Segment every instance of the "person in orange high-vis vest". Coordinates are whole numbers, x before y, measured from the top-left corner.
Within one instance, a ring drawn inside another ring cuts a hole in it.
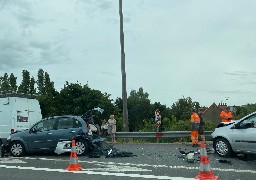
[[[190,135],[192,143],[193,148],[194,147],[198,146],[198,135],[199,137],[198,133],[200,121],[200,118],[198,114],[197,114],[195,109],[192,109],[191,119],[192,127],[191,133]]]
[[[222,122],[231,122],[231,121],[233,117],[231,111],[230,113],[230,108],[228,107],[226,107],[225,110],[223,110],[220,114],[220,116],[222,120]]]

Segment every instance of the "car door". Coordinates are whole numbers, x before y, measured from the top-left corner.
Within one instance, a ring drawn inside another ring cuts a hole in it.
[[[25,137],[24,141],[27,142],[28,147],[29,149],[34,151],[37,150],[50,150],[54,145],[54,136],[56,129],[56,123],[55,119],[49,119],[47,120],[43,120],[34,125],[30,130],[29,135],[30,136]]]
[[[232,140],[234,144],[234,148],[240,151],[251,152],[256,151],[256,114],[245,119],[238,124],[240,125],[233,129],[232,138]]]
[[[80,121],[74,118],[68,117],[63,117],[59,118],[57,129],[59,137],[59,141],[69,141],[71,140],[78,135],[80,135],[82,131],[82,125]]]

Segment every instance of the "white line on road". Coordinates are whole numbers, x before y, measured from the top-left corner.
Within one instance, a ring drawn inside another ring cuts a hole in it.
[[[57,172],[61,172],[81,174],[99,175],[108,176],[126,177],[136,178],[153,179],[158,179],[165,180],[163,179],[174,180],[194,180],[194,178],[175,177],[165,176],[146,175],[136,174],[117,173],[103,172],[88,171],[88,170],[79,171],[71,172],[66,170],[60,169],[39,168],[31,167],[10,166],[5,165],[0,165],[0,168],[14,169],[29,170],[40,171]]]
[[[179,169],[194,170],[198,170],[199,168],[200,167],[184,166],[176,166],[160,165],[142,164],[125,163],[109,162],[91,161],[80,161],[79,159],[79,163],[85,163],[98,164],[107,165],[105,164],[112,165],[129,166],[146,167],[162,168]],[[225,169],[215,168],[211,168],[211,170],[215,171],[228,172],[245,173],[249,173],[256,174],[256,172],[255,170],[251,170],[233,169]],[[39,158],[21,157],[19,158],[29,159],[33,159],[53,161],[66,161],[68,162],[69,160],[56,159],[40,158]]]
[[[9,158],[0,158],[0,164],[5,164],[9,163],[8,164],[13,163],[17,164],[16,163],[18,164],[23,163],[28,163],[19,159]]]

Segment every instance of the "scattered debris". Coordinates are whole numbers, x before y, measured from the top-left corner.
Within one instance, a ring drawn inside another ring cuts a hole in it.
[[[223,163],[231,165],[233,163],[231,161],[224,159],[216,159],[219,163]]]
[[[124,157],[128,157],[137,156],[132,153],[133,152],[127,151],[121,151],[115,148],[114,148],[112,144],[108,144],[104,141],[101,141],[101,142],[94,144],[93,145],[93,149],[92,147],[89,151],[89,158],[100,158],[101,155],[104,155],[106,159],[107,158]]]
[[[181,154],[182,155],[178,155],[178,158],[184,158],[182,159],[188,161],[186,162],[192,163],[196,161],[195,155],[199,154],[201,152],[197,150],[198,151],[189,150],[191,151],[186,152],[187,149],[183,150],[182,151],[180,147],[179,149],[178,149]]]
[[[191,152],[187,154],[186,158],[187,162],[193,163],[194,161],[195,163],[195,158],[194,155],[196,154]]]
[[[123,157],[130,157],[137,156],[132,153],[133,152],[125,151],[118,151],[116,148],[112,148],[108,150],[106,155],[104,156],[107,158]]]

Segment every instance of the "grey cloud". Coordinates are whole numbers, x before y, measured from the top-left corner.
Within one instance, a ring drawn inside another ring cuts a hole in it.
[[[112,76],[116,76],[116,74],[111,72],[102,71],[101,73],[105,75]]]
[[[223,73],[226,75],[237,76],[243,76],[248,75],[248,72],[240,71],[235,71],[233,72],[227,72]]]
[[[36,26],[44,21],[40,20],[39,20],[35,18],[34,18],[33,14],[29,12],[19,12],[17,13],[16,14],[16,15],[18,22],[22,27],[26,28],[32,26]]]
[[[0,70],[7,70],[11,68],[25,67],[23,66],[26,65],[37,65],[54,64],[64,62],[64,63],[68,61],[69,60],[68,51],[68,50],[59,44],[57,43],[49,43],[35,42],[27,43],[18,41],[6,40],[1,40],[0,43],[0,61],[1,63]]]
[[[250,81],[248,82],[241,82],[240,85],[256,85],[256,81]]]
[[[113,1],[111,0],[85,0],[87,1],[83,0],[77,0],[76,3],[78,5],[80,4],[78,3],[83,3],[89,5],[96,5],[96,7],[98,7],[102,10],[107,10],[112,9],[113,3]],[[118,1],[115,2],[118,3]]]
[[[243,95],[248,94],[254,94],[256,93],[252,91],[240,90],[213,90],[211,91],[210,92],[210,93],[215,94],[226,95],[224,96],[230,95],[232,95],[245,94]]]
[[[124,17],[124,22],[126,23],[130,23],[131,22],[131,18],[129,17]]]
[[[114,10],[113,3],[115,3],[111,0],[85,0],[87,1],[81,0],[77,0],[76,6],[79,7],[81,7],[82,4],[85,7],[83,8],[86,14],[91,18],[96,18],[98,14],[107,13],[113,13],[113,8]],[[118,6],[118,1],[116,1],[115,2]]]
[[[239,71],[235,71],[231,72],[227,72],[223,73],[226,75],[235,76],[243,76],[252,75],[256,75],[256,73],[255,72],[251,72]]]
[[[36,26],[44,21],[37,19],[35,13],[31,7],[31,2],[20,0],[11,0],[13,1],[0,0],[0,9],[3,10],[9,11],[11,13],[15,16],[18,22],[18,24],[24,28],[27,28],[31,26]],[[15,12],[12,11],[15,9]]]
[[[34,41],[30,43],[30,46],[35,48],[47,50],[50,48],[51,44],[52,43],[46,42],[42,42]]]
[[[29,10],[30,8],[30,2],[23,0],[0,0],[0,9],[3,9],[15,6],[21,9],[25,10]]]
[[[103,10],[107,10],[112,8],[112,1],[106,0],[105,1],[101,0],[102,1],[97,1],[98,3],[98,7]]]

